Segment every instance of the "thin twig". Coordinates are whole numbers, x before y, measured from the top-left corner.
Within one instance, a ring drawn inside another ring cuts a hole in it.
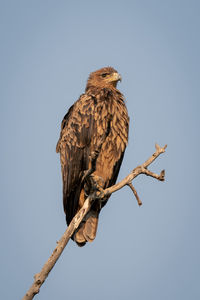
[[[162,170],[160,174],[159,175],[150,171],[149,170],[144,168],[142,172],[144,174],[148,176],[150,176],[160,181],[164,181],[165,179],[165,170]]]
[[[130,181],[127,185],[130,187],[133,192],[135,196],[139,206],[143,205],[142,204],[142,201],[140,199],[136,190]]]

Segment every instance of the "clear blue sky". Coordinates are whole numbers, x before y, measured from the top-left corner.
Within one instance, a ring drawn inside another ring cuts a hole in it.
[[[84,91],[87,78],[90,72],[104,66],[111,65],[119,71],[123,79],[119,86],[126,99],[130,118],[130,128],[129,143],[119,178],[123,177],[153,153],[155,141],[161,145],[168,144],[167,152],[152,165],[151,169],[157,172],[166,168],[166,182],[162,183],[148,177],[140,176],[134,183],[144,205],[139,208],[130,190],[126,188],[113,195],[101,214],[97,237],[93,243],[81,248],[70,242],[36,298],[41,300],[70,299],[96,299],[179,300],[200,299],[200,252],[199,229],[200,225],[199,172],[199,116],[200,106],[199,59],[200,1],[159,0],[139,1],[18,1],[0,1],[0,57],[1,61],[0,76],[0,90],[1,108],[0,112],[1,148],[1,208],[0,212],[1,248],[1,299],[20,299],[32,283],[34,274],[38,272],[51,253],[66,227],[62,203],[62,189],[59,157],[55,152],[61,121],[68,108]]]

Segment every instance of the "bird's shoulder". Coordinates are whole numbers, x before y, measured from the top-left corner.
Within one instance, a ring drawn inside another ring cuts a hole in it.
[[[78,145],[80,133],[80,129],[83,128],[89,128],[90,124],[90,115],[92,116],[94,112],[94,107],[96,102],[96,98],[94,95],[85,93],[81,95],[77,101],[70,107],[63,119],[61,125],[60,137],[57,144],[56,148],[56,152],[60,152],[61,148],[61,146],[67,142],[72,145],[74,144]]]

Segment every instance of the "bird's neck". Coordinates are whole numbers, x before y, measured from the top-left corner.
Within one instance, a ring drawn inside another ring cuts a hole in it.
[[[120,91],[115,87],[114,86],[104,87],[100,87],[89,85],[91,86],[86,86],[85,92],[90,95],[96,96],[100,94],[101,95],[107,97],[109,95],[113,95],[111,94],[116,95],[114,94],[122,95]]]

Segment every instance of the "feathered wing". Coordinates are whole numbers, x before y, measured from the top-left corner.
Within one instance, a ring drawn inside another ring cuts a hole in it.
[[[91,102],[91,98],[86,96],[87,95],[82,95],[78,101],[70,108],[68,112],[65,116],[62,122],[61,129],[60,138],[57,144],[56,151],[60,153],[61,166],[62,170],[63,186],[63,202],[64,210],[66,214],[66,219],[68,226],[69,224],[79,208],[79,199],[82,186],[81,182],[84,171],[88,169],[89,161],[90,149],[91,137],[93,133],[93,121],[92,110],[89,104]]]

